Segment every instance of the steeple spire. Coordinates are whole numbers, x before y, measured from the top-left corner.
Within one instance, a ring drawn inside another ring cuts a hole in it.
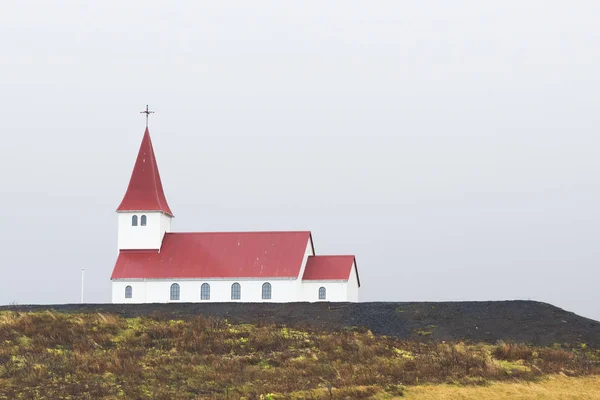
[[[174,217],[169,207],[164,193],[148,128],[146,128],[139,151],[125,196],[116,211],[160,211],[168,216]]]

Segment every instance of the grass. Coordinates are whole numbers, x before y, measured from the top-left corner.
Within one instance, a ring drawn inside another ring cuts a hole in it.
[[[542,399],[547,400],[565,400],[569,399],[588,400],[600,400],[600,377],[567,377],[563,375],[553,375],[537,383],[525,382],[498,382],[485,386],[474,386],[426,385],[410,388],[401,399],[430,400],[536,400]]]
[[[225,320],[200,317],[172,320],[161,317],[125,318],[111,314],[63,314],[50,311],[25,313],[0,311],[0,399],[31,399],[54,398],[88,399],[266,399],[393,398],[397,396],[426,396],[434,390],[464,390],[468,393],[489,390],[497,385],[513,385],[517,382],[536,382],[556,374],[583,379],[600,373],[600,352],[581,346],[570,348],[536,348],[523,345],[501,343],[497,345],[408,341],[376,336],[360,328],[335,332],[322,332],[262,324],[230,324]]]

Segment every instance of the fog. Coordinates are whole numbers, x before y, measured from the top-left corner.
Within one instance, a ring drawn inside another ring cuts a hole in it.
[[[5,0],[0,7],[0,227],[0,304],[79,302],[81,268],[85,268],[85,301],[110,302],[110,274],[116,258],[116,209],[125,192],[145,126],[143,111],[147,103],[156,113],[150,116],[150,129],[167,199],[175,216],[174,231],[312,230],[317,254],[356,254],[363,301],[427,301],[529,299],[547,302],[591,318],[600,319],[600,247],[599,110],[600,102],[600,3],[596,1],[436,1],[414,2],[382,1],[183,1],[173,2],[145,1],[61,2]]]

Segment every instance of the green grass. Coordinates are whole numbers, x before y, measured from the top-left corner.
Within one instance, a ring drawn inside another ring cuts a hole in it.
[[[54,398],[87,399],[239,399],[330,398],[330,390],[335,398],[390,398],[411,392],[411,387],[435,384],[462,386],[481,386],[493,382],[536,381],[546,376],[559,373],[571,376],[600,375],[600,353],[585,346],[570,348],[535,348],[517,344],[428,343],[375,336],[371,332],[358,328],[331,333],[260,324],[231,324],[224,320],[200,317],[172,320],[160,317],[125,318],[110,314],[65,314],[48,311],[27,313],[7,311],[0,313],[0,399],[31,399]]]

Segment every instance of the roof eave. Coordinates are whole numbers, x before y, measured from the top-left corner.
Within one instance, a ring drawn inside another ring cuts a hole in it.
[[[142,213],[157,212],[165,215],[172,218],[175,218],[174,215],[163,210],[123,210],[117,209],[116,212],[119,213]]]

